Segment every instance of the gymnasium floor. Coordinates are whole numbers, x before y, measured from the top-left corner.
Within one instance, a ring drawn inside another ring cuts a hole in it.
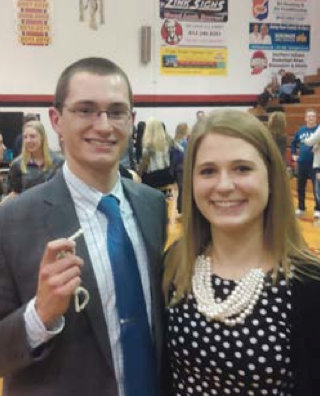
[[[314,225],[313,218],[313,206],[314,206],[312,193],[311,192],[311,184],[307,186],[306,203],[307,211],[304,217],[299,220],[303,233],[310,248],[320,253],[320,227]],[[174,240],[178,238],[181,232],[181,223],[177,217],[177,214],[175,208],[175,203],[176,193],[174,190],[173,198],[168,203],[169,216],[168,241],[169,246]],[[292,189],[291,189],[295,203],[296,203],[296,195],[295,180],[292,180]],[[0,395],[2,395],[2,382],[0,378]]]

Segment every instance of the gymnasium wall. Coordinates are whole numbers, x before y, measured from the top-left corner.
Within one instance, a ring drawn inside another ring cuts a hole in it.
[[[47,129],[51,148],[57,148],[57,140],[51,128],[47,115],[47,108],[32,105],[33,95],[52,96],[59,73],[73,61],[85,56],[100,56],[107,57],[120,64],[127,73],[132,83],[135,95],[142,97],[149,95],[156,97],[160,95],[180,95],[189,97],[191,102],[199,95],[221,95],[231,99],[239,95],[246,99],[260,93],[266,83],[270,81],[271,73],[267,70],[257,75],[252,75],[250,67],[250,51],[248,45],[248,29],[252,6],[252,0],[228,0],[228,20],[225,30],[225,43],[228,49],[227,76],[166,76],[160,74],[161,20],[159,16],[159,0],[135,0],[117,1],[105,0],[105,24],[99,25],[96,31],[89,28],[87,19],[84,23],[79,21],[79,0],[54,0],[52,9],[53,43],[48,46],[21,46],[17,41],[16,0],[5,0],[0,6],[0,47],[2,56],[0,66],[0,111],[18,111],[39,113]],[[177,123],[185,121],[190,124],[194,123],[196,111],[200,109],[209,111],[214,105],[208,107],[194,103],[194,107],[157,107],[137,107],[137,121],[144,120],[151,115],[159,118],[165,122],[170,133],[173,133]],[[320,41],[320,29],[317,17],[320,13],[320,2],[316,0],[304,0],[312,9],[313,23],[311,23],[311,49],[306,72],[313,74],[319,66],[320,47],[316,44]],[[147,65],[140,62],[140,28],[144,25],[151,25],[151,60]],[[30,107],[11,105],[5,102],[6,95],[26,95],[31,101]],[[217,97],[217,107],[222,106]],[[245,107],[249,104],[242,103]]]

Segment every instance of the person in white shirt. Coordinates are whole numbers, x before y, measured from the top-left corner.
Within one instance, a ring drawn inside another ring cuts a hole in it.
[[[249,43],[251,44],[255,44],[259,43],[260,39],[259,26],[258,24],[254,24],[253,26],[253,30],[252,31],[249,35]]]
[[[260,28],[260,35],[258,41],[259,44],[270,45],[272,44],[272,40],[270,35],[268,33],[268,25],[266,24],[262,24]]]

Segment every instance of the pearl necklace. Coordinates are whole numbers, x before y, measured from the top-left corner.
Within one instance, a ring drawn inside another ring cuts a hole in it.
[[[251,314],[255,305],[259,298],[263,288],[264,278],[264,274],[261,268],[251,269],[248,274],[236,282],[236,286],[229,296],[221,303],[216,303],[214,290],[211,283],[211,259],[202,255],[197,257],[195,264],[194,273],[192,280],[193,293],[196,300],[199,312],[206,316],[208,320],[217,320],[222,322],[229,326],[244,323],[247,316]]]

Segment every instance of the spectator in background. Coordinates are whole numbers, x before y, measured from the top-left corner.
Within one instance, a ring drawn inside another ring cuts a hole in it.
[[[186,151],[188,142],[189,131],[189,127],[187,123],[181,123],[177,125],[175,133],[174,141],[178,143],[182,146],[183,150]]]
[[[136,170],[136,166],[135,153],[134,144],[132,136],[129,139],[127,148],[126,149],[121,158],[120,163],[127,169],[133,170],[135,171]]]
[[[21,155],[14,160],[11,165],[8,176],[8,187],[11,197],[24,191],[29,188],[46,181],[53,177],[56,172],[64,162],[63,158],[54,153],[49,150],[47,138],[43,124],[39,121],[30,121],[24,124],[22,133],[23,139],[22,151]]]
[[[306,139],[313,135],[317,128],[317,112],[313,109],[307,109],[305,113],[305,125],[299,128],[294,137],[291,143],[291,150],[292,160],[296,163],[297,179],[298,207],[296,210],[296,215],[300,216],[304,214],[306,209],[305,204],[305,191],[308,178],[312,179],[314,197],[315,203],[314,218],[320,219],[320,205],[316,195],[315,180],[315,174],[313,170],[313,155],[312,148],[308,146],[304,143],[305,139]],[[297,156],[297,149],[299,146],[299,153]]]
[[[196,113],[196,117],[197,121],[198,121],[204,117],[205,117],[205,112],[201,110],[198,110]]]
[[[4,153],[6,148],[3,142],[3,136],[1,130],[0,132],[0,161],[3,161]]]
[[[120,175],[123,177],[131,179],[137,182],[141,182],[141,180],[139,176],[136,171],[137,171],[137,168],[135,150],[134,144],[133,133],[129,138],[127,147],[122,156],[120,160],[119,169]]]
[[[300,101],[298,96],[296,93],[296,83],[294,82],[289,82],[282,84],[279,89],[279,103],[299,103]]]
[[[294,83],[294,87],[291,93],[294,97],[295,95],[295,100],[300,94],[302,95],[313,94],[314,90],[307,85],[302,82],[300,78],[297,78],[295,74],[292,72],[286,72],[284,68],[279,70],[279,74],[281,77],[281,83],[279,91],[281,94],[281,87],[283,86],[286,88],[282,88],[282,91],[287,89],[288,91],[290,86],[292,86]]]
[[[136,137],[136,147],[135,145],[136,153],[136,158],[137,164],[139,164],[142,154],[142,144],[143,136],[146,125],[147,124],[143,121],[140,121],[137,126]]]
[[[169,156],[170,143],[164,128],[163,123],[152,117],[147,120],[143,136],[142,147],[142,156],[139,164],[138,171],[143,183],[155,188],[161,188],[172,183],[172,179],[170,171],[170,154]]]
[[[13,156],[14,158],[20,155],[21,154],[23,141],[22,132],[20,132],[16,137],[14,141],[13,148]],[[23,120],[23,124],[22,126],[29,121],[40,120],[40,119],[39,115],[32,113],[28,113],[24,115]]]
[[[288,139],[286,131],[286,118],[285,113],[280,111],[276,111],[276,112],[271,113],[268,120],[268,128],[276,143],[278,147],[284,161],[286,164],[286,151],[288,143]]]
[[[4,161],[3,160],[4,154],[4,152],[6,148],[4,144],[3,143],[3,136],[0,130],[0,162]],[[0,201],[4,192],[4,185],[3,180],[1,174],[0,177]]]
[[[320,128],[318,125],[318,127],[314,133],[309,137],[304,140],[304,143],[308,146],[312,146],[313,154],[313,171],[315,179],[315,188],[317,201],[320,202]],[[320,220],[318,219],[316,223],[318,225],[320,224]]]
[[[178,187],[177,208],[178,214],[182,214],[182,198],[183,176],[183,165],[185,152],[187,148],[187,138],[189,130],[188,124],[184,123],[181,123],[177,125],[174,139],[172,147],[170,149],[170,167],[172,176]]]
[[[275,96],[275,92],[274,92],[272,83],[269,83],[264,89],[262,93],[260,94],[259,95],[257,101],[257,106],[262,107],[260,108],[266,109],[269,103]]]
[[[291,72],[287,72],[286,73],[284,69],[281,69],[279,73],[280,73],[281,78],[281,82],[278,93],[279,95],[279,102],[282,103],[294,103],[299,102],[298,96],[299,92],[299,88],[297,83],[296,76]]]

